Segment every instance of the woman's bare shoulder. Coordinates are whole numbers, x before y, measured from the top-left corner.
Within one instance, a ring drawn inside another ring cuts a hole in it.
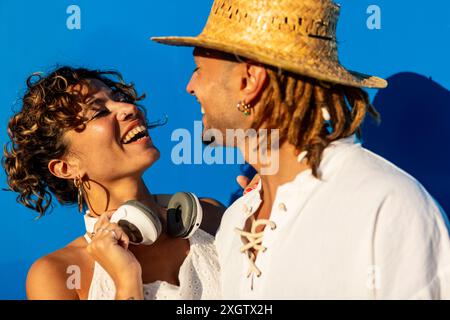
[[[65,299],[73,300],[78,299],[77,279],[73,279],[77,272],[81,274],[81,270],[89,259],[86,254],[84,249],[88,243],[82,238],[78,238],[63,248],[40,258],[33,263],[28,273],[26,284],[27,298],[33,300],[67,300]],[[78,280],[81,284],[82,279]]]

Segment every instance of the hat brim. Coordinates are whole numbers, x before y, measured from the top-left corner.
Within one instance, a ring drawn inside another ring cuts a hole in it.
[[[330,62],[324,62],[320,64],[311,65],[308,61],[302,61],[301,57],[294,57],[286,55],[282,55],[276,56],[270,51],[244,44],[230,44],[221,42],[214,39],[210,39],[203,37],[152,37],[151,40],[163,44],[175,46],[198,47],[221,51],[243,57],[298,74],[314,78],[320,80],[354,87],[367,88],[386,88],[388,85],[387,81],[381,78],[353,71],[348,70],[338,63]]]

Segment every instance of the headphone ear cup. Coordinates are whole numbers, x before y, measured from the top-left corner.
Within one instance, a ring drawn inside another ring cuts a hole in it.
[[[181,192],[174,195],[169,202],[167,209],[167,227],[168,233],[171,237],[184,238],[190,238],[200,226],[203,217],[203,213],[198,199],[194,194],[190,193]]]
[[[111,222],[116,222],[124,231],[129,236],[131,244],[140,245],[138,244],[150,245],[154,243],[160,235],[162,231],[162,225],[158,215],[145,205],[136,200],[132,200],[127,202],[119,208],[117,212],[112,215]]]

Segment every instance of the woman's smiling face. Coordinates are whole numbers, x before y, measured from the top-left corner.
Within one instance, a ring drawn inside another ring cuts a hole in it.
[[[69,155],[75,156],[80,171],[86,173],[89,179],[104,184],[131,177],[140,178],[146,169],[159,159],[159,151],[153,144],[147,131],[145,117],[133,102],[129,102],[124,94],[114,92],[100,80],[90,79],[87,85],[77,85],[71,89],[88,95],[86,102],[87,107],[82,111],[83,117],[87,119],[84,130],[71,130],[65,133],[64,138],[69,147]]]

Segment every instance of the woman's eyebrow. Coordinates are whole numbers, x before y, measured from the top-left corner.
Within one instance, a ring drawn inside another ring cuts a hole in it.
[[[90,106],[97,104],[104,104],[106,103],[108,99],[103,97],[93,97],[87,100],[86,105]]]

